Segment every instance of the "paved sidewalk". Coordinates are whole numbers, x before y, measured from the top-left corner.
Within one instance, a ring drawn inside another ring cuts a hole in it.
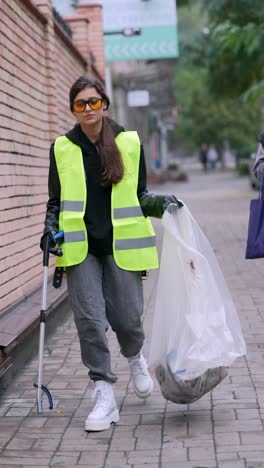
[[[185,201],[213,246],[230,288],[240,316],[247,343],[247,357],[238,360],[230,370],[229,376],[211,393],[192,405],[177,405],[165,401],[162,397],[157,383],[152,397],[146,401],[138,400],[132,390],[126,361],[120,354],[114,335],[110,331],[109,338],[113,359],[113,367],[120,377],[116,387],[116,394],[121,413],[120,423],[107,431],[87,434],[83,429],[85,419],[91,404],[91,386],[88,381],[86,369],[81,365],[78,339],[72,318],[67,319],[55,332],[46,344],[44,378],[53,396],[55,408],[52,412],[46,408],[43,417],[36,414],[34,382],[37,375],[37,358],[31,361],[20,373],[1,400],[0,409],[0,467],[64,467],[69,468],[79,466],[119,468],[148,466],[152,468],[264,468],[264,430],[263,423],[264,401],[264,327],[263,290],[264,260],[245,261],[244,257],[249,205],[249,200],[257,195],[249,189],[248,179],[238,178],[233,173],[204,175],[197,171],[190,175],[189,183],[177,184],[167,183],[154,189],[160,193],[174,193]],[[147,355],[157,277],[157,272],[152,272],[145,284],[145,327],[148,339],[145,346],[145,354]],[[160,241],[162,236],[160,221],[155,221]]]

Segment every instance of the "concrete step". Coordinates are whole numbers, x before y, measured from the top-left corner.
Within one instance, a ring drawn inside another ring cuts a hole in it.
[[[0,388],[6,387],[19,368],[31,357],[33,352],[36,353],[38,349],[39,320],[42,301],[42,287],[34,291],[27,297],[18,303],[7,309],[2,312],[0,318]],[[47,331],[50,326],[50,322],[53,322],[59,310],[64,306],[67,308],[67,298],[66,279],[60,289],[54,289],[50,280],[48,284],[48,306],[46,311],[47,327]]]

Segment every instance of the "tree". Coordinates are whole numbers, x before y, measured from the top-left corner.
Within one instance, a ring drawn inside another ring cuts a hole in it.
[[[218,0],[203,0],[204,7],[207,11],[209,23],[209,35],[206,48],[204,39],[201,39],[200,46],[200,60],[203,52],[203,56],[207,63],[209,73],[208,80],[211,92],[217,97],[228,96],[238,97],[242,95],[247,98],[252,94],[258,95],[262,93],[264,88],[264,4],[263,0]]]
[[[256,136],[259,131],[260,117],[259,113],[258,102],[248,103],[238,97],[247,88],[251,74],[246,70],[247,79],[242,81],[240,74],[244,66],[239,63],[232,64],[226,61],[221,48],[224,40],[222,35],[220,41],[220,28],[227,27],[221,23],[216,25],[217,14],[222,19],[225,13],[232,18],[235,12],[233,0],[210,0],[210,8],[201,10],[201,6],[205,7],[205,0],[201,0],[188,7],[184,6],[178,10],[179,22],[180,58],[175,68],[174,85],[179,117],[175,137],[178,144],[189,150],[196,148],[202,143],[214,143],[220,151],[227,142],[239,154],[250,154],[256,145]],[[238,27],[243,24],[244,12],[241,16]],[[252,19],[254,14],[250,11],[246,14]],[[231,43],[229,53],[234,53]],[[227,12],[224,8],[225,4],[229,8]],[[220,51],[218,56],[218,47]]]

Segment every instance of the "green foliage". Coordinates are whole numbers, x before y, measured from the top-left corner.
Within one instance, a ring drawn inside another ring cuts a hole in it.
[[[264,71],[264,0],[203,0],[203,4],[208,13],[210,25],[210,35],[204,58],[206,60],[209,72],[209,84],[211,92],[217,97],[228,96],[239,96],[258,84],[263,79]]]
[[[187,140],[189,146],[198,147],[203,143],[214,144],[221,150],[227,141],[232,148],[238,152],[245,148],[249,151],[249,146],[252,141],[256,144],[256,136],[259,130],[259,112],[257,106],[251,106],[241,101],[229,99],[229,100],[216,101],[210,98],[205,87],[199,90],[195,89],[191,96],[191,101],[189,98],[189,105],[184,105],[179,108],[183,111],[179,113],[179,122],[176,131],[176,135],[182,143]]]
[[[209,16],[213,23],[218,24],[225,22],[226,19],[230,19],[231,23],[240,25],[247,24],[251,22],[257,23],[261,23],[263,19],[264,15],[264,5],[262,0],[203,0],[203,8],[207,11]]]
[[[237,168],[237,171],[240,176],[248,176],[249,174],[249,167],[247,162],[242,162],[241,164],[240,162]]]
[[[209,85],[212,93],[216,96],[239,96],[245,92],[253,85],[257,83],[263,78],[264,70],[264,55],[262,51],[264,50],[264,32],[262,26],[251,23],[242,26],[238,26],[227,21],[215,27],[210,36],[211,41],[207,53],[207,57],[209,73]]]
[[[264,80],[262,80],[257,83],[249,88],[244,94],[243,92],[242,98],[244,102],[252,102],[253,99],[253,103],[254,102],[259,99],[264,95]]]
[[[189,6],[190,0],[177,0],[177,4],[176,2],[178,8],[185,6]]]
[[[175,68],[174,87],[179,116],[175,137],[177,144],[188,150],[197,149],[202,143],[215,144],[220,151],[227,142],[238,156],[247,155],[255,149],[257,136],[260,129],[259,97],[264,88],[264,30],[263,26],[264,10],[264,0],[196,0],[194,4],[178,9],[179,36],[181,56]]]
[[[202,33],[203,29],[206,25],[207,19],[206,13],[201,13],[201,4],[199,0],[194,3],[194,4],[187,6],[178,9],[178,15],[179,19],[178,24],[179,36],[180,58],[181,64],[188,64],[193,61],[195,61],[198,54],[197,53],[196,46],[200,51],[200,40]],[[179,6],[178,1],[177,2],[177,6]]]

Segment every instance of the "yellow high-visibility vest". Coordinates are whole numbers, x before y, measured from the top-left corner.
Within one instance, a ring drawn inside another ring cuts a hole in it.
[[[116,264],[122,269],[134,271],[139,271],[157,268],[159,264],[156,246],[156,239],[154,230],[150,220],[143,215],[138,199],[137,194],[140,153],[140,142],[136,131],[120,132],[115,140],[120,151],[124,167],[124,176],[120,182],[112,185],[111,200],[111,216],[113,227],[113,254]],[[56,162],[61,188],[61,201],[59,221],[59,230],[64,230],[64,242],[62,245],[63,257],[56,257],[56,266],[66,267],[81,263],[86,258],[88,251],[88,241],[84,218],[87,196],[85,174],[81,148],[65,136],[56,138],[54,149]]]

